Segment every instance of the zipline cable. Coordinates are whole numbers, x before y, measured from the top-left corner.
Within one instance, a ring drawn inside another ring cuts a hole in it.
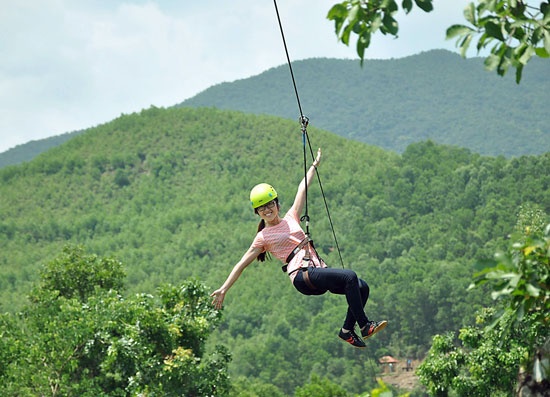
[[[301,104],[296,83],[288,50],[281,20],[276,0],[274,0],[274,5],[279,26],[289,69],[300,114],[300,120],[302,134],[303,148],[304,179],[305,183],[305,215],[300,219],[306,222],[306,235],[310,237],[309,226],[308,196],[307,175],[307,166],[306,143],[307,141],[311,157],[315,158],[307,131],[307,127],[309,120],[303,113]],[[316,167],[315,170],[323,199],[329,222],[341,264],[342,268],[344,268],[344,264],[341,252],[326,198],[318,169]]]

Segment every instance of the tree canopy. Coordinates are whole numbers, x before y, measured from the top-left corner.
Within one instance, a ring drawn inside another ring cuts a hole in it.
[[[461,396],[509,395],[513,392],[523,395],[543,396],[550,388],[550,299],[550,225],[540,224],[540,215],[535,213],[539,219],[529,216],[534,223],[523,225],[512,238],[508,250],[497,253],[491,265],[477,274],[475,285],[490,283],[493,290],[492,297],[500,301],[496,307],[485,309],[478,315],[476,323],[461,329],[458,336],[460,343],[456,344],[454,333],[435,336],[428,356],[418,371],[431,395],[446,395],[452,391]]]
[[[166,285],[160,288],[157,299],[149,294],[138,294],[124,299],[120,294],[123,278],[122,263],[112,258],[103,258],[85,253],[81,247],[66,247],[60,255],[45,266],[41,273],[40,282],[31,295],[31,303],[16,314],[6,313],[0,316],[0,395],[34,396],[39,395],[62,396],[182,396],[226,395],[229,390],[227,367],[229,355],[222,346],[206,356],[204,349],[206,340],[212,329],[219,321],[219,314],[212,309],[204,286],[192,281],[183,282],[180,287]]]

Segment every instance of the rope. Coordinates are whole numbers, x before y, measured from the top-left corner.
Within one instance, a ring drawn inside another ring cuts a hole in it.
[[[303,113],[301,104],[296,83],[288,50],[281,20],[276,0],[274,0],[274,5],[280,30],[289,69],[300,114],[299,120],[301,124],[303,147],[304,180],[305,182],[305,213],[300,220],[306,222],[306,235],[310,237],[309,226],[308,194],[307,177],[307,166],[306,143],[308,144],[311,157],[315,158],[309,137],[307,133],[307,127],[309,120]],[[330,213],[318,169],[316,167],[315,170],[326,210],[331,229],[342,267],[344,269],[344,263],[342,257],[341,252]]]
[[[300,101],[297,88],[291,63],[284,34],[280,16],[277,5],[276,0],[274,0],[274,4],[279,25],[286,56],[293,84],[299,110],[300,114],[300,120],[301,122],[304,118]]]

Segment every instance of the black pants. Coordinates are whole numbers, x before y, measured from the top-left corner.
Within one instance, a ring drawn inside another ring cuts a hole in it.
[[[309,278],[315,289],[310,289],[304,280],[303,271],[299,270],[294,280],[294,287],[301,293],[305,295],[321,295],[328,291],[335,294],[345,295],[347,300],[348,306],[347,315],[342,328],[352,330],[357,322],[360,328],[365,326],[368,321],[368,319],[364,311],[364,307],[368,299],[370,290],[368,284],[363,280],[358,278],[356,273],[352,270],[344,269],[322,268],[310,267],[308,271]]]

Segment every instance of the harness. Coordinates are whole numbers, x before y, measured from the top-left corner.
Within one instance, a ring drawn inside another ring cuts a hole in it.
[[[287,257],[285,261],[285,263],[281,268],[284,273],[286,273],[288,269],[288,265],[297,253],[309,243],[311,242],[312,248],[313,246],[313,240],[308,236],[306,236],[292,251]],[[309,255],[306,260],[309,261]],[[299,270],[298,268],[294,271]],[[307,256],[309,253],[305,255]],[[306,259],[306,257],[303,258]]]
[[[316,290],[316,288],[309,278],[310,259],[310,254],[309,247],[311,247],[315,252],[320,261],[321,259],[317,253],[312,240],[308,234],[292,251],[285,260],[285,264],[281,268],[284,273],[286,273],[288,269],[288,265],[298,252],[305,247],[307,247],[307,251],[302,261],[302,265],[298,268],[292,271],[289,276],[294,273],[301,270],[303,277],[304,281],[308,287],[312,290]]]

